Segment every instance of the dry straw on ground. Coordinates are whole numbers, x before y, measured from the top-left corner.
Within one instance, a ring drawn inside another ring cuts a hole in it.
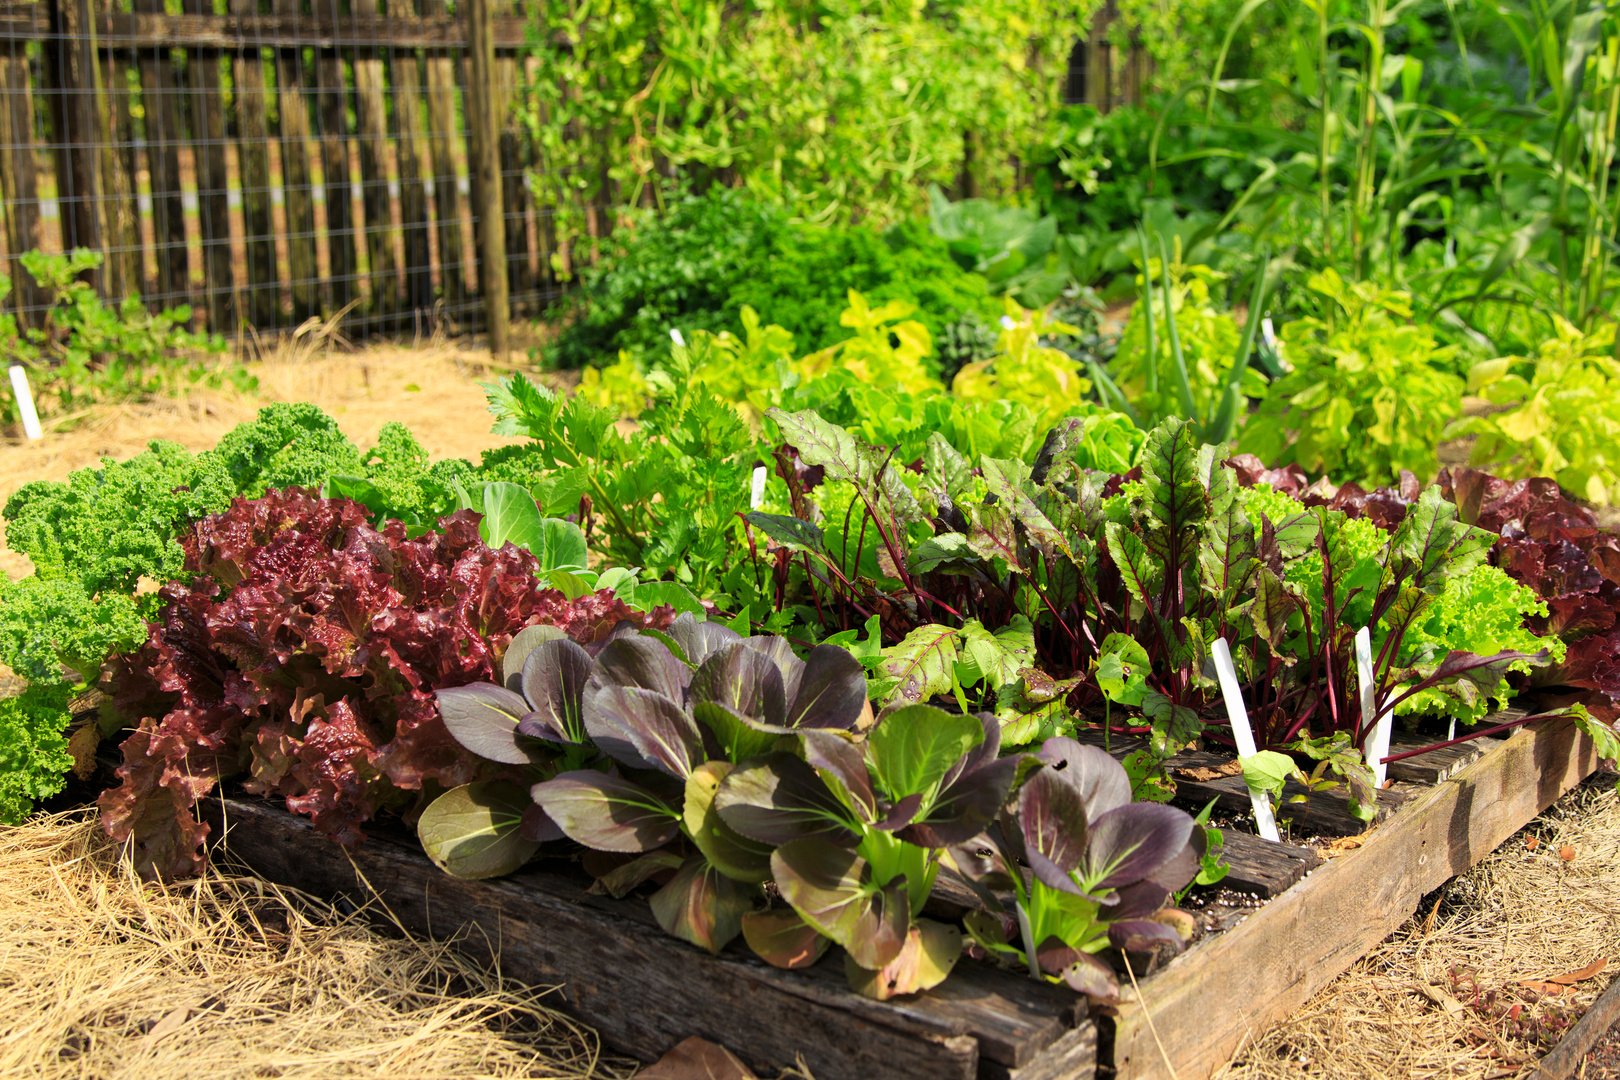
[[[1386,1080],[1391,1077],[1517,1078],[1530,1075],[1538,1058],[1606,986],[1620,965],[1620,803],[1613,774],[1600,774],[1506,843],[1472,871],[1449,883],[1416,917],[1343,976],[1302,1006],[1290,1020],[1262,1036],[1222,1074],[1224,1080],[1278,1080],[1307,1076],[1351,1080]]]
[[[489,354],[463,344],[436,338],[409,344],[382,343],[350,351],[333,332],[291,337],[268,349],[247,368],[259,383],[255,391],[199,387],[174,397],[96,407],[62,425],[51,423],[45,439],[35,443],[0,437],[0,505],[24,482],[63,479],[73,470],[96,465],[104,456],[122,460],[142,451],[152,439],[167,439],[197,451],[214,446],[219,438],[271,402],[308,401],[330,412],[350,438],[363,447],[373,445],[382,426],[392,420],[406,424],[434,459],[454,457],[475,459],[485,450],[514,440],[493,434],[482,384],[501,372],[489,364]],[[0,549],[0,572],[19,578],[31,570],[25,557]]]
[[[162,886],[135,880],[87,813],[41,818],[0,835],[0,1076],[39,1078],[93,1077],[97,1080],[262,1077],[619,1077],[631,1071],[625,1062],[600,1056],[595,1034],[549,1008],[543,993],[513,986],[444,945],[376,933],[364,918],[292,891],[215,870],[198,881]]]

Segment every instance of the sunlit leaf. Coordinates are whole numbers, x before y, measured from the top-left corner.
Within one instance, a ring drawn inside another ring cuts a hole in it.
[[[481,782],[450,789],[429,804],[417,822],[417,834],[425,852],[438,867],[453,876],[466,879],[479,879],[501,876],[516,871],[538,851],[539,844],[522,835],[523,814],[530,803],[520,788],[507,783]]]

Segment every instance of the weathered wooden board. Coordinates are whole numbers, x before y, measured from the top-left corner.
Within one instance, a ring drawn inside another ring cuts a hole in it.
[[[1233,761],[1231,753],[1190,749],[1168,761],[1169,770],[1177,785],[1175,802],[1190,807],[1200,807],[1213,799],[1221,810],[1247,815],[1252,806],[1250,793],[1241,773],[1204,777],[1205,773],[1218,772]],[[1279,823],[1286,823],[1296,835],[1337,837],[1357,834],[1366,830],[1368,824],[1350,814],[1345,796],[1339,791],[1310,795],[1294,780],[1289,780],[1284,792],[1284,800],[1277,812]],[[1385,820],[1406,803],[1416,789],[1398,784],[1379,792],[1377,820]],[[1304,802],[1291,802],[1292,797],[1308,795]]]
[[[1388,776],[1397,781],[1430,785],[1443,781],[1480,758],[1494,743],[1489,738],[1472,740],[1447,747],[1426,751],[1422,754],[1387,764]],[[1423,740],[1407,735],[1392,737],[1390,750],[1393,755],[1415,749],[1424,744]],[[1520,709],[1497,714],[1492,721],[1503,722],[1524,715]]]
[[[965,960],[945,985],[928,995],[882,1003],[861,998],[846,988],[841,962],[833,957],[804,972],[783,972],[761,963],[738,944],[717,958],[670,937],[655,924],[646,903],[589,895],[583,874],[545,864],[507,880],[463,882],[440,873],[409,841],[372,838],[351,856],[313,832],[308,823],[263,800],[224,799],[209,802],[210,825],[226,851],[264,878],[323,894],[375,895],[410,932],[456,938],[474,954],[497,952],[504,974],[537,985],[560,985],[566,1005],[597,1028],[610,1045],[650,1061],[693,1034],[727,1045],[752,1066],[772,1072],[801,1059],[819,1080],[864,1080],[875,1076],[931,1080],[1015,1077],[1019,1080],[1092,1076],[1095,1064],[1095,1028],[1076,994]]]
[[[1222,857],[1230,869],[1221,883],[1223,887],[1268,898],[1278,896],[1322,863],[1321,857],[1312,850],[1287,843],[1272,843],[1252,834],[1226,829],[1223,833]]]
[[[1557,1044],[1538,1064],[1530,1080],[1564,1080],[1577,1074],[1585,1057],[1613,1026],[1620,1024],[1620,978],[1616,978]]]
[[[1322,867],[1236,927],[1194,947],[1143,983],[1140,996],[1129,992],[1113,1024],[1112,1059],[1121,1079],[1205,1076],[1225,1062],[1244,1040],[1277,1022],[1399,926],[1416,908],[1419,898],[1477,862],[1596,768],[1597,759],[1590,741],[1566,721],[1553,720],[1526,727],[1487,750],[1479,760],[1438,785],[1413,795],[1395,815],[1368,834],[1363,847]]]
[[[1094,1076],[1100,1058],[1123,1079],[1206,1075],[1223,1063],[1244,1039],[1280,1019],[1398,926],[1426,893],[1471,866],[1596,767],[1592,746],[1567,723],[1550,720],[1488,745],[1480,759],[1428,790],[1409,789],[1400,808],[1368,835],[1363,846],[1325,864],[1309,849],[1269,844],[1237,831],[1227,832],[1228,885],[1274,898],[1233,928],[1208,938],[1142,981],[1100,1031],[1074,994],[966,960],[946,984],[932,993],[894,1002],[872,1002],[849,993],[836,959],[799,973],[764,966],[738,945],[716,958],[666,936],[643,903],[593,896],[570,863],[549,863],[506,881],[462,882],[439,873],[408,838],[376,837],[351,857],[312,834],[308,824],[265,802],[229,799],[209,805],[226,850],[264,877],[325,894],[376,894],[408,931],[456,938],[476,953],[497,955],[506,974],[540,985],[560,984],[568,1007],[599,1029],[609,1044],[650,1061],[690,1034],[725,1044],[756,1068],[771,1070],[801,1059],[817,1077],[986,1077],[1033,1080]],[[938,903],[971,906],[972,893],[951,887],[943,875]]]

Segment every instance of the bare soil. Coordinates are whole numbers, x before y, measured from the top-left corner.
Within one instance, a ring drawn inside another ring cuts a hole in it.
[[[433,458],[476,458],[485,450],[514,440],[492,434],[482,383],[503,373],[489,363],[489,354],[468,345],[436,340],[413,344],[379,344],[352,350],[338,347],[329,340],[290,339],[246,367],[259,380],[256,393],[244,393],[228,388],[195,390],[175,398],[103,407],[52,425],[43,441],[26,442],[12,436],[0,442],[0,504],[25,483],[44,479],[57,480],[106,458],[124,459],[144,449],[151,440],[164,439],[197,451],[213,446],[221,436],[271,402],[309,401],[328,411],[357,445],[370,446],[385,423],[397,421],[408,426]],[[26,557],[0,550],[0,571],[17,578],[30,572]]]

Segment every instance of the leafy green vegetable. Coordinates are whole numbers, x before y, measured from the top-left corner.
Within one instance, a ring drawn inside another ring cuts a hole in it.
[[[60,683],[31,686],[19,696],[0,698],[0,824],[20,824],[37,802],[61,791],[67,774],[74,766],[67,735],[70,697],[69,688]]]
[[[1542,344],[1536,356],[1503,358],[1477,363],[1469,373],[1469,388],[1500,409],[1487,414],[1464,418],[1448,427],[1446,437],[1474,436],[1470,461],[1504,477],[1551,476],[1566,490],[1599,506],[1620,502],[1620,391],[1620,361],[1615,354],[1616,324],[1607,322],[1588,335],[1561,319],[1555,322],[1556,336]]]
[[[1431,326],[1413,320],[1410,296],[1368,284],[1347,283],[1331,268],[1312,276],[1309,284],[1334,313],[1329,319],[1297,319],[1283,327],[1283,355],[1295,368],[1275,382],[1240,434],[1239,448],[1273,465],[1296,464],[1313,473],[1327,472],[1337,480],[1380,483],[1394,479],[1405,469],[1427,479],[1438,471],[1435,438],[1459,412],[1464,381],[1454,372],[1456,349],[1440,345]]]
[[[181,391],[198,384],[252,389],[257,381],[243,368],[213,358],[225,349],[224,337],[189,332],[192,310],[184,305],[153,312],[137,295],[125,295],[116,307],[106,303],[85,276],[103,265],[102,253],[80,248],[64,254],[30,251],[18,253],[17,260],[33,282],[33,295],[22,297],[22,307],[43,304],[25,328],[12,313],[0,314],[0,357],[28,368],[38,414],[44,419],[81,409],[96,402],[128,400]],[[13,397],[0,396],[0,421],[17,422],[19,413]],[[0,302],[12,292],[12,278],[0,273]]]
[[[677,201],[662,214],[637,214],[628,227],[615,231],[615,249],[584,272],[580,298],[564,304],[572,317],[547,355],[559,367],[601,366],[624,353],[650,362],[668,354],[672,329],[692,340],[696,331],[718,332],[736,327],[745,307],[764,313],[810,352],[831,346],[845,336],[840,317],[848,291],[860,291],[877,306],[896,300],[916,310],[931,335],[969,311],[993,321],[999,309],[984,278],[961,268],[924,226],[903,226],[883,232],[868,227],[804,224],[742,192],[719,188]]]
[[[1062,738],[1048,741],[1037,755],[1041,765],[1020,787],[1013,809],[1003,814],[993,837],[998,848],[980,878],[982,886],[1012,894],[1012,921],[970,918],[967,929],[986,950],[1013,959],[1034,977],[1065,984],[1102,1001],[1116,1000],[1119,988],[1111,969],[1094,955],[1111,944],[1124,951],[1146,951],[1162,945],[1179,952],[1184,942],[1166,905],[1198,873],[1203,833],[1185,812],[1156,804],[1131,802],[1131,785],[1119,763],[1102,750]]]

